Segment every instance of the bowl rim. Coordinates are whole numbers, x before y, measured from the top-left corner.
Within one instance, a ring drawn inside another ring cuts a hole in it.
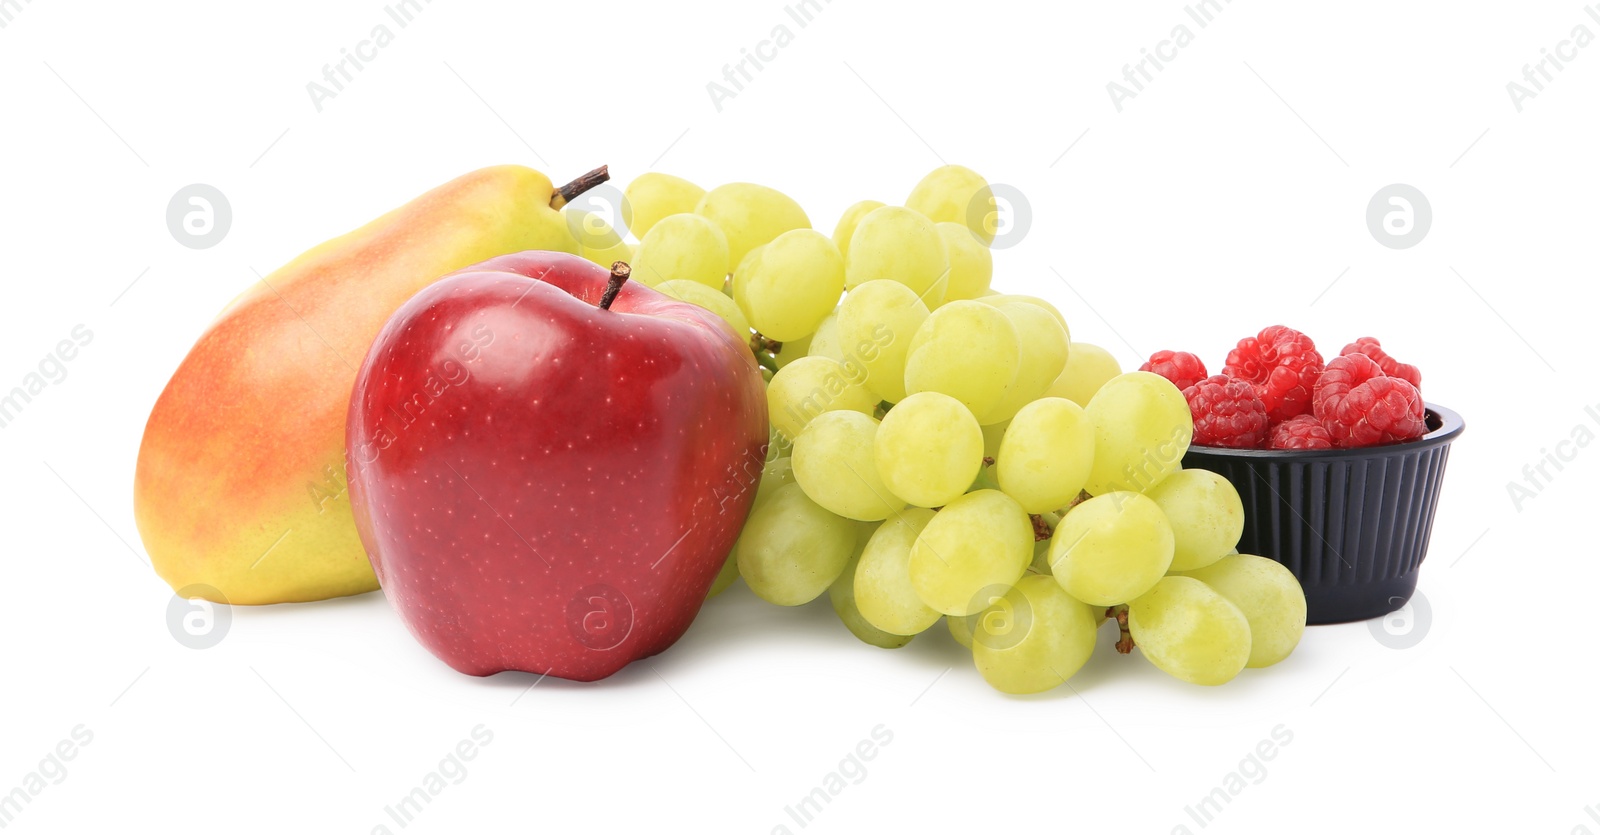
[[[1277,460],[1282,459],[1305,460],[1331,460],[1384,457],[1408,453],[1448,444],[1464,431],[1465,425],[1460,415],[1452,410],[1436,404],[1425,402],[1426,414],[1438,419],[1439,427],[1427,433],[1421,438],[1403,443],[1344,449],[1306,450],[1244,449],[1197,445],[1190,445],[1188,452],[1227,458]]]

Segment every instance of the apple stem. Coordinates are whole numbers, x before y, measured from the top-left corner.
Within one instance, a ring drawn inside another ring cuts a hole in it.
[[[550,201],[551,208],[558,210],[580,195],[609,179],[608,166],[602,165],[555,189],[552,194]]]
[[[626,262],[619,260],[612,264],[609,280],[599,303],[599,309],[608,310],[631,274],[631,267]]]

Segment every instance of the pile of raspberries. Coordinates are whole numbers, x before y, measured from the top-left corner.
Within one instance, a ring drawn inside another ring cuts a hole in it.
[[[1427,432],[1419,369],[1388,356],[1374,337],[1363,337],[1344,347],[1339,356],[1325,362],[1307,334],[1276,324],[1240,341],[1227,357],[1222,374],[1209,376],[1201,360],[1190,352],[1158,351],[1140,368],[1171,380],[1185,394],[1194,422],[1193,444],[1214,447],[1305,450],[1366,447],[1418,439]]]

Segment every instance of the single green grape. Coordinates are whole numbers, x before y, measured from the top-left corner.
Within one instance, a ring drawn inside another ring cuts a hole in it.
[[[1145,492],[1162,510],[1172,527],[1175,539],[1175,552],[1170,571],[1191,571],[1218,561],[1237,545],[1243,532],[1245,521],[1242,500],[1232,483],[1216,473],[1198,468],[1173,473]]]
[[[1307,606],[1303,590],[1298,580],[1288,568],[1274,560],[1252,555],[1237,554],[1224,557],[1213,564],[1188,572],[1183,575],[1200,581],[1238,607],[1248,621],[1251,641],[1247,668],[1269,667],[1289,656],[1301,640],[1306,626]]]
[[[1008,420],[1024,406],[1042,397],[1065,366],[1068,350],[1068,334],[1046,310],[1031,304],[1014,302],[997,306],[1015,328],[1018,337],[1019,357],[1017,372],[1011,384],[1006,387],[997,404],[979,418],[981,423],[990,424]]]
[[[972,637],[973,660],[986,681],[996,689],[1013,695],[1045,692],[1061,684],[1082,668],[1094,651],[1097,623],[1088,606],[1072,598],[1048,576],[1028,575],[1018,580],[999,602],[978,614]]]
[[[728,278],[729,293],[737,299],[737,288],[742,281],[749,281],[766,247],[762,245],[751,249],[739,262]],[[775,365],[781,370],[795,360],[809,355],[809,345],[813,335],[809,334],[801,338],[788,340],[781,343],[781,348],[773,357]]]
[[[1085,406],[1105,383],[1122,373],[1119,363],[1110,353],[1100,346],[1084,342],[1070,342],[1066,365],[1046,392],[1046,396],[1061,397]]]
[[[1220,685],[1232,679],[1245,667],[1251,654],[1252,634],[1247,618],[1239,608],[1201,581],[1190,577],[1174,575],[1162,579],[1145,593],[1128,603],[1128,624],[1131,636],[1146,658],[1159,669],[1181,680],[1202,685]]]
[[[935,511],[919,508],[909,508],[889,517],[876,531],[863,552],[854,577],[856,603],[864,617],[877,628],[893,634],[913,635],[922,632],[937,622],[941,614],[924,604],[911,583],[909,566],[912,550],[919,536],[935,516]]]
[[[844,284],[843,262],[835,246],[827,236],[810,229],[797,229],[783,233],[766,245],[747,277],[742,277],[733,284],[734,298],[755,328],[765,336],[778,341],[796,340],[811,335],[838,303]]]
[[[905,284],[931,309],[942,303],[948,280],[949,263],[942,237],[932,222],[918,213],[901,207],[885,206],[873,210],[860,219],[853,232],[845,261],[846,287],[853,289],[869,281],[887,279]]]
[[[829,587],[829,600],[836,614],[851,633],[865,644],[885,649],[895,649],[905,646],[914,636],[893,634],[879,629],[864,617],[858,607],[855,595],[855,578],[857,564],[861,556],[860,549],[870,537],[870,533],[865,537],[859,537],[858,553],[853,556],[839,576]],[[877,525],[862,523],[866,531],[876,531]]]
[[[873,210],[883,207],[884,203],[874,200],[864,200],[856,203],[847,208],[836,225],[832,237],[842,256],[847,256],[851,238],[860,220]]]
[[[1113,606],[1132,600],[1155,585],[1167,571],[1173,557],[1174,539],[1170,525],[1155,502],[1142,494],[1122,491],[1096,496],[1073,507],[1062,518],[1051,536],[1050,563],[1055,580],[1073,597],[1090,605]]]
[[[912,337],[906,358],[905,389],[910,394],[932,391],[955,397],[976,416],[986,414],[999,404],[1003,395],[1016,378],[1020,366],[1021,348],[1017,331],[1005,314],[995,307],[975,301],[963,300],[948,303],[932,311]]]
[[[635,178],[624,190],[622,207],[623,223],[636,239],[642,240],[652,227],[663,218],[677,214],[693,212],[705,193],[704,189],[685,179],[657,172],[647,172]]]
[[[752,590],[763,599],[778,605],[799,606],[821,595],[840,574],[853,552],[856,538],[855,523],[831,513],[810,500],[797,483],[779,487],[747,520],[736,547],[738,571]]]
[[[1046,397],[1024,406],[1009,423],[994,461],[999,486],[1029,513],[1043,513],[1066,506],[1081,492],[1092,467],[1095,445],[1094,427],[1081,407],[1065,399]]]
[[[879,422],[868,415],[849,410],[835,410],[817,416],[810,421],[795,441],[792,459],[796,481],[811,499],[835,514],[859,521],[882,521],[905,506],[883,483],[875,463],[874,446]]]
[[[1154,486],[1171,473],[1178,471],[1193,434],[1193,424],[1187,401],[1173,383],[1154,373],[1135,371],[1120,375],[1103,385],[1085,408],[1096,429],[1096,447],[1093,466],[1086,488],[1093,495],[1123,490],[1142,491]]]
[[[711,222],[695,214],[677,214],[660,219],[641,240],[633,260],[631,278],[652,287],[671,280],[692,280],[720,292],[724,286],[730,263],[728,245],[723,233]]]
[[[867,387],[884,400],[895,403],[905,399],[905,372],[906,358],[914,335],[929,316],[928,308],[911,289],[896,281],[880,279],[861,284],[849,291],[839,306],[837,337],[841,348],[865,367]]]
[[[910,504],[922,507],[936,507],[946,505],[960,496],[972,482],[982,464],[983,437],[980,427],[969,411],[953,398],[933,392],[911,395],[894,406],[883,418],[876,435],[874,454],[880,476],[892,493]]]
[[[716,187],[704,195],[694,209],[695,213],[710,219],[722,230],[728,242],[730,263],[737,265],[750,250],[767,243],[790,230],[811,228],[810,220],[797,202],[775,189],[750,183],[731,183]]]
[[[940,510],[919,535],[910,554],[909,571],[911,582],[918,596],[931,608],[946,615],[969,615],[988,607],[988,601],[979,599],[986,588],[1012,585],[1022,576],[1031,558],[1034,539],[1031,521],[1016,502],[1000,491],[982,490],[960,496]]]
[[[952,222],[964,224],[987,245],[993,241],[999,222],[997,204],[989,185],[982,176],[968,168],[957,165],[945,165],[933,170],[917,183],[906,200],[906,206],[936,222]]]
[[[768,414],[770,423],[786,439],[792,442],[812,419],[821,414],[835,410],[849,410],[871,415],[879,402],[864,386],[864,374],[840,362],[824,357],[801,356],[780,368],[767,387]]]

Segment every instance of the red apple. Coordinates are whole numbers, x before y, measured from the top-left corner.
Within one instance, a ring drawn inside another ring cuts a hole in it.
[[[689,627],[748,514],[768,439],[764,389],[748,345],[714,314],[625,280],[626,266],[610,271],[571,254],[526,252],[498,257],[440,279],[404,304],[383,327],[357,374],[347,424],[349,486],[356,523],[383,590],[415,638],[451,667],[474,676],[516,670],[595,681],[672,645]]]

